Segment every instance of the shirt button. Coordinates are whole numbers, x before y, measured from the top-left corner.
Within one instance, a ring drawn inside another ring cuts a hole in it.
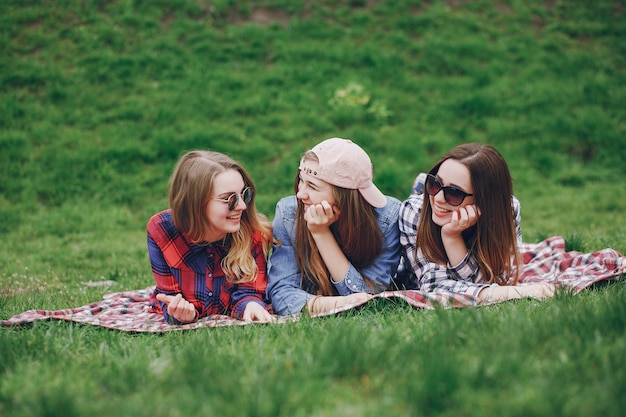
[[[213,275],[212,273],[209,273],[208,276],[209,277],[211,278]]]
[[[211,292],[209,292],[208,295],[211,296],[214,294]]]
[[[349,278],[347,281],[348,284],[351,284],[352,282]]]

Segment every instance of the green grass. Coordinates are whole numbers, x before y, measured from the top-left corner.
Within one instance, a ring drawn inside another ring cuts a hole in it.
[[[329,318],[303,320],[290,324],[201,330],[160,335],[134,335],[67,323],[36,323],[32,329],[3,330],[4,342],[0,396],[6,415],[181,415],[220,414],[229,415],[356,415],[360,416],[449,415],[619,415],[625,405],[622,393],[626,378],[623,365],[626,349],[623,329],[626,324],[625,286],[621,283],[588,292],[583,296],[562,295],[549,302],[522,301],[480,309],[417,311],[400,303],[379,303],[373,308]]]
[[[626,6],[621,1],[371,1],[359,0],[302,2],[289,0],[23,1],[0,2],[0,319],[28,310],[77,307],[99,299],[108,292],[142,288],[152,284],[145,242],[145,224],[150,215],[166,207],[167,180],[177,158],[188,149],[209,148],[228,153],[245,165],[257,183],[259,209],[271,218],[277,199],[292,192],[294,169],[303,150],[332,135],[354,139],[372,155],[376,182],[385,193],[404,199],[416,174],[429,168],[443,152],[460,143],[476,140],[497,146],[509,163],[522,205],[524,240],[533,243],[552,235],[564,235],[570,250],[591,251],[607,247],[626,252]],[[402,304],[380,302],[365,311],[283,325],[203,330],[161,335],[133,335],[70,323],[42,322],[29,328],[0,330],[0,415],[14,416],[110,414],[166,416],[208,414],[273,416],[326,415],[547,415],[621,415],[624,409],[624,285],[620,283],[544,302],[520,301],[479,309],[416,311]],[[113,280],[111,288],[87,288],[84,281]]]

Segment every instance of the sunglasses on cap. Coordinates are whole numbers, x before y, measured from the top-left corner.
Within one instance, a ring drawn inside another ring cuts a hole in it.
[[[229,211],[234,211],[238,203],[240,198],[242,199],[245,204],[249,204],[253,196],[253,192],[250,187],[246,187],[240,194],[234,193],[230,195],[226,199],[212,198],[212,200],[216,200],[228,204]]]
[[[463,202],[465,198],[469,196],[473,196],[473,194],[469,194],[458,188],[453,186],[444,186],[433,174],[428,174],[425,183],[425,189],[428,194],[433,197],[443,190],[444,196],[445,201],[452,206],[459,206]]]

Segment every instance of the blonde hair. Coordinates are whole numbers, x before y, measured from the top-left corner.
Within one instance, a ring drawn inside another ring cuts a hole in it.
[[[212,151],[192,151],[185,154],[177,163],[170,179],[169,190],[169,202],[175,227],[186,234],[192,243],[202,243],[206,232],[210,225],[206,212],[213,189],[215,177],[228,170],[235,170],[240,173],[246,186],[252,190],[253,197],[242,214],[240,230],[230,235],[230,246],[227,254],[222,261],[222,269],[230,282],[241,283],[254,281],[257,274],[257,265],[250,249],[254,241],[261,242],[266,261],[273,240],[271,225],[265,216],[256,212],[254,201],[256,189],[252,179],[242,166],[227,155]]]
[[[345,256],[355,268],[360,269],[370,265],[381,252],[383,243],[383,236],[377,221],[373,206],[368,204],[357,189],[347,189],[330,184],[336,204],[342,212],[338,220],[331,225],[330,229]],[[330,281],[330,274],[318,250],[315,242],[304,219],[304,205],[301,200],[297,200],[296,218],[299,219],[296,223],[296,263],[300,270],[302,275],[303,286],[319,295],[337,295]],[[308,151],[301,160],[318,162],[318,158],[313,152]],[[376,290],[375,285],[371,280],[364,276],[364,280],[371,289]],[[295,179],[294,189],[298,193],[299,177],[299,171]]]
[[[510,275],[514,275],[514,283],[518,281],[521,259],[517,246],[515,217],[512,202],[512,179],[507,165],[501,154],[491,146],[475,143],[470,143],[457,146],[444,155],[428,173],[436,175],[442,163],[449,159],[457,160],[469,169],[475,204],[481,211],[476,224],[472,227],[464,231],[462,235],[468,249],[477,262],[481,273],[488,283],[506,284]],[[441,238],[441,228],[432,221],[432,209],[429,198],[425,195],[416,238],[416,252],[419,247],[429,261],[446,265],[448,260]]]

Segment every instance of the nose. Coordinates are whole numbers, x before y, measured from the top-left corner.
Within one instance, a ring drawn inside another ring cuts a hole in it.
[[[296,194],[297,199],[302,200],[304,200],[308,198],[308,195],[306,191],[306,186],[302,183],[301,182],[298,186],[298,191]]]
[[[242,197],[240,196],[237,200],[236,210],[237,209],[243,210],[247,209],[247,205]]]
[[[441,189],[433,196],[432,196],[434,200],[441,204],[446,202],[445,198],[444,191],[445,190]]]

